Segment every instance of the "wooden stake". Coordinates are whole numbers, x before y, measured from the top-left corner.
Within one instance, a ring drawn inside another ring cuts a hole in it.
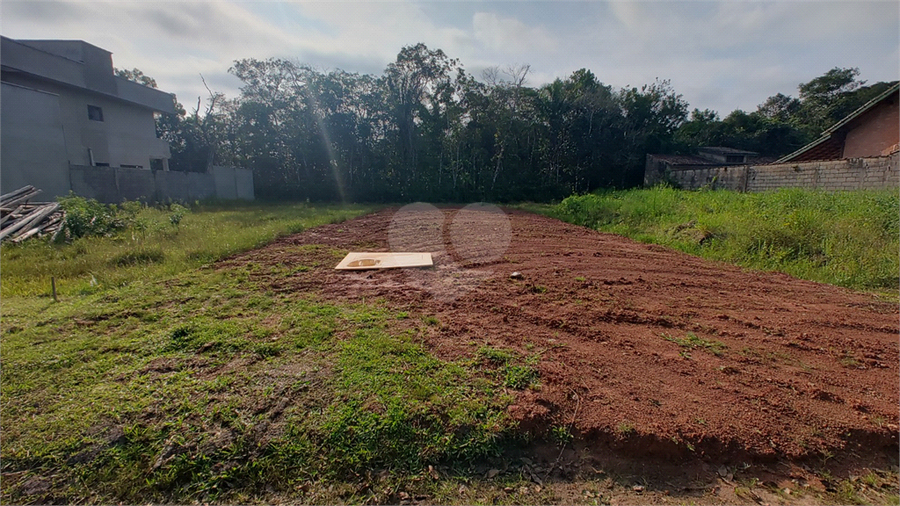
[[[54,302],[58,302],[56,288],[55,281],[55,277],[51,277],[52,298]]]

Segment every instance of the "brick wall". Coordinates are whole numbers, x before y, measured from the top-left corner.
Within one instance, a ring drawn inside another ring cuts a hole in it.
[[[686,189],[697,189],[704,187],[756,192],[788,187],[816,188],[829,191],[862,189],[895,188],[900,186],[900,153],[896,152],[889,156],[810,162],[689,169],[671,170],[670,178]]]

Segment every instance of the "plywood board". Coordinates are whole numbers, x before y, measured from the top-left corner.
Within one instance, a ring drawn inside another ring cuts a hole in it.
[[[357,270],[398,268],[417,267],[428,267],[433,266],[431,253],[409,252],[351,252],[334,268],[340,270]]]

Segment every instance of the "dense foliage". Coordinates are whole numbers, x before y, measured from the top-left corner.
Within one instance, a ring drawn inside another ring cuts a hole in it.
[[[69,195],[57,199],[65,213],[64,230],[64,238],[73,239],[86,236],[107,236],[125,227],[127,222],[127,216],[114,205],[103,204],[94,199],[87,199],[70,192]]]
[[[228,70],[244,83],[239,97],[231,99],[212,91],[201,109],[200,100],[189,115],[181,104],[176,105],[177,114],[159,118],[158,133],[172,145],[171,169],[204,172],[210,165],[235,165],[254,169],[257,195],[270,198],[355,201],[494,201],[549,200],[602,188],[626,188],[641,184],[647,153],[690,153],[702,145],[721,145],[752,150],[765,155],[783,155],[802,146],[835,121],[884,90],[887,82],[866,87],[858,79],[858,69],[835,69],[799,87],[800,98],[773,95],[754,112],[734,111],[721,121],[714,110],[688,112],[688,104],[664,79],[639,87],[612,89],[586,68],[537,88],[527,86],[528,65],[489,68],[478,80],[468,74],[458,60],[420,44],[403,48],[381,76],[353,74],[340,70],[322,71],[284,59],[240,59]],[[134,77],[148,79],[135,68]]]

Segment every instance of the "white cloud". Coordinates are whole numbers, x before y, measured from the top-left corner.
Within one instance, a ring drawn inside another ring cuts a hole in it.
[[[501,17],[495,13],[485,12],[476,12],[472,18],[473,34],[475,39],[489,49],[495,51],[515,54],[548,52],[556,49],[557,43],[554,37],[541,27],[531,27],[514,18]]]
[[[774,93],[796,94],[796,86],[836,67],[860,67],[863,78],[872,82],[898,79],[899,3],[872,1],[695,1],[533,2],[383,2],[165,1],[95,2],[88,0],[3,0],[0,4],[3,35],[14,38],[53,38],[82,39],[113,52],[117,67],[136,67],[156,78],[161,89],[176,93],[185,105],[207,94],[198,76],[201,72],[212,86],[234,97],[241,82],[226,73],[234,59],[279,57],[296,59],[324,68],[343,68],[348,71],[380,73],[403,46],[422,42],[460,60],[475,76],[485,66],[530,63],[529,84],[538,86],[583,67],[591,69],[602,81],[615,87],[646,84],[657,77],[668,78],[694,107],[715,109],[724,115],[736,108],[751,109]]]

